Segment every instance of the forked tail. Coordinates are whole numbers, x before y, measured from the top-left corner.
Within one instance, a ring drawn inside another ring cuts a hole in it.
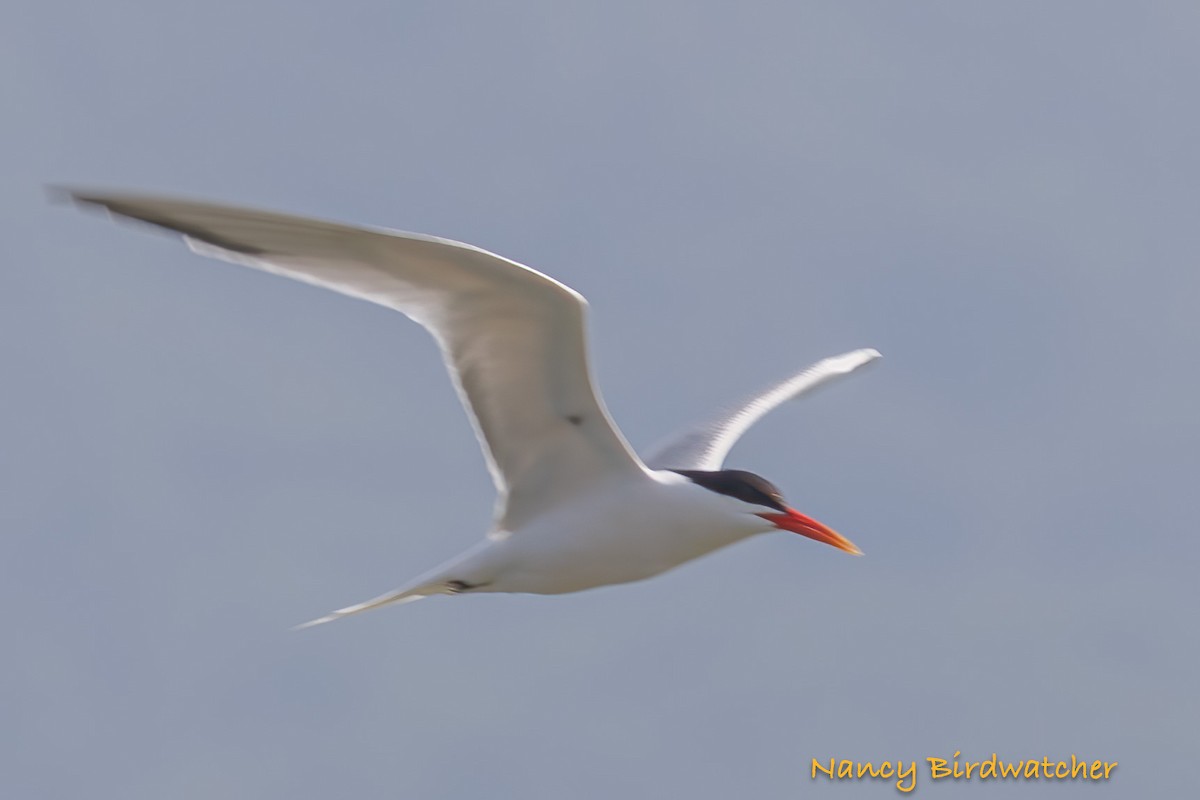
[[[421,599],[436,594],[447,594],[451,592],[442,584],[422,583],[416,586],[410,586],[392,591],[367,601],[336,610],[324,616],[293,627],[292,630],[300,630],[329,622],[363,612],[394,604],[401,604]]]
[[[311,627],[363,612],[389,605],[405,603],[438,594],[456,594],[470,585],[461,579],[471,573],[471,565],[478,556],[486,553],[495,543],[489,539],[485,539],[474,547],[411,581],[407,585],[367,601],[337,610],[317,619],[296,626],[293,631]]]

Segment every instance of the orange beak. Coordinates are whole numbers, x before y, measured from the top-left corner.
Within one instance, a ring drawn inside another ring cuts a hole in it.
[[[776,525],[780,529],[790,531],[829,545],[853,555],[862,555],[862,551],[849,540],[823,524],[789,507],[784,513],[762,513],[757,515]]]

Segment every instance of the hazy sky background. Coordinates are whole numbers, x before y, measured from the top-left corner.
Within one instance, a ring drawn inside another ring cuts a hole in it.
[[[915,797],[1177,797],[1196,783],[1199,420],[1200,194],[1200,8],[1194,2],[1094,3],[635,3],[13,2],[0,28],[0,97],[4,108],[0,317],[2,376],[0,592],[7,628],[0,668],[0,794],[14,798],[565,798],[896,797],[890,784],[810,782],[810,758],[1081,757],[1120,761],[1111,784],[932,784],[923,772]],[[777,482],[796,506],[844,532],[868,553],[862,560],[781,533],[736,546],[649,582],[554,598],[489,596],[422,602],[295,634],[289,626],[393,587],[476,541],[490,521],[491,481],[430,339],[400,314],[192,255],[174,243],[45,202],[43,183],[156,190],[437,234],[475,243],[548,272],[590,298],[594,363],[612,413],[639,448],[826,354],[874,345],[886,358],[867,372],[768,417],[730,459]]]

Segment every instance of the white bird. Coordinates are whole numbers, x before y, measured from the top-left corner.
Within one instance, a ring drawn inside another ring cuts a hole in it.
[[[644,461],[637,456],[611,420],[592,381],[584,330],[585,299],[574,290],[532,269],[470,245],[429,236],[333,223],[255,210],[154,196],[68,191],[74,201],[179,233],[194,252],[303,281],[395,309],[426,328],[437,342],[479,440],[498,493],[493,526],[480,544],[398,589],[298,626],[307,627],[375,608],[434,595],[492,592],[559,594],[649,578],[726,545],[769,530],[788,530],[857,555],[858,548],[831,528],[787,506],[777,487],[750,472],[721,469],[727,453],[751,425],[782,403],[880,357],[875,349],[862,349],[820,361],[673,440]]]

